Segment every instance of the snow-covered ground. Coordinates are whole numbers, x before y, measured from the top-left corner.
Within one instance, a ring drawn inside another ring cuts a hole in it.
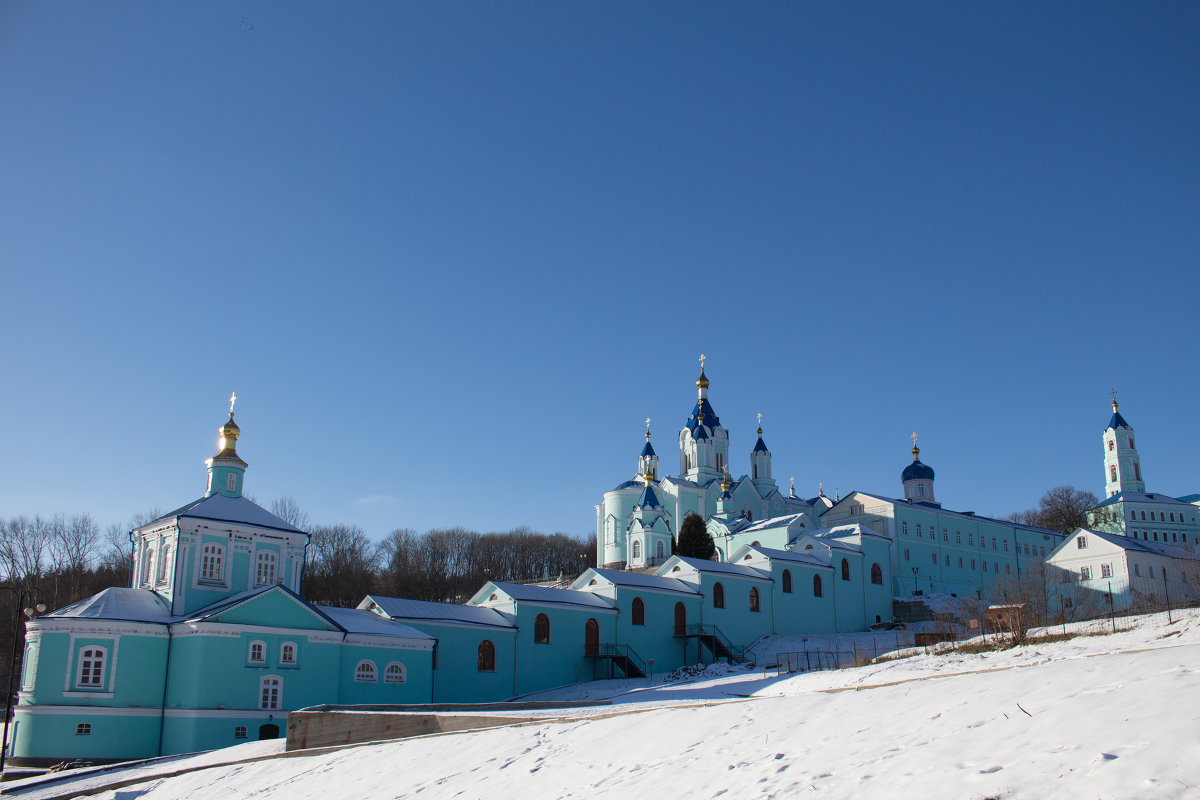
[[[646,796],[708,798],[808,796],[894,798],[1200,798],[1200,613],[1177,612],[1173,625],[1161,614],[1136,619],[1130,630],[980,654],[925,655],[923,649],[909,649],[913,655],[859,668],[783,676],[756,671],[712,667],[692,682],[604,681],[542,694],[565,700],[612,698],[612,706],[570,711],[574,721],[443,735],[358,747],[318,756],[269,759],[207,769],[119,788],[96,796],[113,800],[236,797],[297,799],[426,797],[579,798]],[[280,743],[253,743],[199,757],[210,761],[263,754]],[[24,797],[56,797],[71,789],[60,784],[26,792],[7,785]],[[767,641],[759,647],[787,651],[795,642]]]

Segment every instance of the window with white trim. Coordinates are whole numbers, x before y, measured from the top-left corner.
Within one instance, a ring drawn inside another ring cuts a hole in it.
[[[261,641],[252,641],[249,646],[248,661],[251,663],[265,663],[265,642]]]
[[[384,681],[390,684],[402,684],[406,683],[406,671],[403,664],[399,662],[392,662],[386,667]]]
[[[227,477],[227,491],[231,492],[235,491],[236,487],[236,473],[230,472]]]
[[[1082,566],[1081,569],[1081,580],[1090,580],[1092,576],[1091,572],[1091,568],[1088,566]]]
[[[1084,534],[1077,537],[1077,549],[1086,549],[1087,545],[1087,538]]]
[[[206,543],[202,549],[200,580],[206,582],[222,583],[224,578],[224,546],[216,543]]]
[[[243,739],[248,738],[248,731],[246,726],[235,726],[234,737],[236,739]]]
[[[296,644],[292,642],[285,642],[281,645],[280,656],[280,664],[296,665],[296,655],[297,651]]]
[[[103,684],[103,677],[107,652],[107,648],[96,646],[86,646],[81,651],[77,679],[77,686],[83,688],[100,688]]]
[[[276,710],[281,708],[282,684],[282,680],[277,676],[269,675],[263,677],[260,682],[260,688],[259,709],[264,710]]]
[[[256,585],[268,585],[276,582],[276,575],[277,557],[275,553],[270,551],[259,551],[256,556],[256,564],[255,579]]]
[[[355,669],[354,680],[357,682],[377,682],[377,669],[375,663],[369,660],[364,660],[359,662]]]
[[[78,723],[76,727],[75,735],[79,736],[91,734],[91,723]]]
[[[171,544],[165,540],[160,543],[156,579],[157,583],[163,583],[167,581],[169,565],[171,553]]]
[[[143,545],[141,569],[141,584],[150,584],[152,573],[153,555],[154,551],[153,546],[148,542]]]
[[[1101,565],[1101,578],[1111,578],[1113,574],[1112,565],[1107,563]]]

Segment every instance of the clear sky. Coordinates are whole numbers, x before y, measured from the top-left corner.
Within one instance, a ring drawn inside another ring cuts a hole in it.
[[[0,515],[91,511],[103,525],[200,497],[230,392],[236,390],[248,491],[262,503],[290,493],[316,522],[356,522],[377,538],[397,527],[532,528],[588,535],[601,494],[633,474],[648,415],[665,472],[678,474],[676,437],[694,402],[699,353],[706,353],[711,402],[730,434],[734,474],[746,473],[759,411],[780,485],[898,494],[914,430],[947,507],[998,515],[1034,505],[1046,488],[1067,482],[1103,495],[1101,435],[1114,387],[1137,438],[1149,489],[1175,495],[1200,491],[1197,363],[1200,231],[1200,4],[1193,2],[520,3],[6,2],[0,4],[0,266],[4,442]]]

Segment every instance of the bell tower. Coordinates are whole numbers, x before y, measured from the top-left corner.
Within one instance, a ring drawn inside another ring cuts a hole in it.
[[[1122,492],[1145,493],[1145,486],[1140,469],[1140,461],[1135,444],[1134,431],[1119,412],[1114,390],[1112,404],[1113,414],[1107,427],[1103,433],[1106,483],[1105,488],[1106,497],[1111,497]]]
[[[248,464],[236,453],[236,443],[241,431],[234,421],[234,405],[237,399],[235,392],[230,399],[229,420],[220,428],[219,453],[205,461],[208,471],[208,484],[205,497],[210,497],[217,494],[232,498],[241,497],[242,493],[244,474]]]

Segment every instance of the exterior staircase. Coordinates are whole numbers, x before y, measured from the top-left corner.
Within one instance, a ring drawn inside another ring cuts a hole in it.
[[[601,643],[596,652],[586,654],[588,658],[593,659],[597,668],[602,662],[608,665],[609,677],[613,677],[613,667],[620,670],[622,678],[637,678],[646,677],[649,672],[646,662],[628,645]],[[598,672],[598,668],[593,671]]]
[[[690,624],[681,632],[675,633],[675,637],[695,638],[709,650],[715,660],[725,659],[730,664],[748,662],[749,658],[745,647],[737,647],[714,625]]]

